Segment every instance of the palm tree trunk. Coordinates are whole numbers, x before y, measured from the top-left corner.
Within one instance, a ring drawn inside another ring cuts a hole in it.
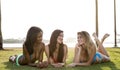
[[[96,24],[95,29],[96,27],[96,32],[97,38],[99,34],[98,33],[99,29],[98,31],[98,0],[95,0],[96,10],[96,15],[95,13],[96,17]],[[97,41],[96,43],[97,47],[98,47]]]
[[[3,41],[2,37],[1,24],[1,0],[0,1],[0,50],[3,50]]]
[[[98,36],[99,35],[98,32],[99,31],[98,28],[98,0],[96,0],[96,35]]]
[[[116,30],[116,0],[114,0],[114,36],[115,38],[114,43],[114,47],[117,47],[117,41],[116,38],[117,40],[116,33],[117,33]]]

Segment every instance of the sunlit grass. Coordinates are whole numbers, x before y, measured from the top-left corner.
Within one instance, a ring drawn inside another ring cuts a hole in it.
[[[54,68],[50,67],[42,69],[43,70],[120,70],[120,48],[107,48],[108,53],[109,53],[111,58],[111,62],[103,63],[99,64],[95,64],[87,67],[76,67],[72,68],[66,67],[58,68]],[[23,53],[22,52],[22,49],[18,48],[20,49],[16,48],[18,49],[13,48],[15,49],[8,49],[0,51],[0,70],[41,70],[38,68],[26,66],[16,66],[16,65],[9,62],[8,59],[10,55],[19,54]],[[74,48],[69,48],[68,51],[67,64],[71,63],[73,59],[74,52]],[[44,57],[44,60],[46,60],[46,57]]]

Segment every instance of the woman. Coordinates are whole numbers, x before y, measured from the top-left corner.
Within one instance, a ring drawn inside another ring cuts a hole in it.
[[[78,43],[76,45],[75,50],[75,54],[73,63],[72,63],[68,65],[69,67],[82,66],[88,66],[94,63],[97,63],[110,61],[110,58],[107,52],[103,46],[102,44],[105,39],[109,36],[109,34],[105,34],[101,41],[101,43],[94,32],[93,35],[93,36],[98,46],[98,49],[96,49],[96,47],[91,38],[88,32],[84,31],[80,31],[82,32],[78,32],[77,37],[78,35],[77,40],[78,38]]]
[[[38,65],[35,63],[38,59],[38,63],[41,63],[43,60],[43,53],[45,49],[45,44],[42,42],[43,32],[40,28],[34,26],[32,27],[28,30],[28,31],[26,39],[23,45],[23,54],[21,55],[17,55],[11,56],[9,57],[9,61],[15,63],[19,66],[20,65],[27,65],[34,66]]]
[[[45,51],[48,59],[48,62],[54,67],[60,67],[64,66],[66,62],[67,54],[68,50],[67,47],[63,42],[63,32],[64,31],[60,30],[56,29],[58,30],[54,30],[52,34],[50,39],[50,43],[45,47]]]

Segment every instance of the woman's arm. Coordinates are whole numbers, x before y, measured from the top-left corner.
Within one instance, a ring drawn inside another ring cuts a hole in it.
[[[53,59],[51,57],[49,58],[50,64],[54,67],[63,67],[64,65],[64,63],[54,63]]]
[[[30,56],[27,50],[25,45],[23,45],[23,56],[24,54],[26,61],[29,63],[27,64],[31,63],[30,58]]]
[[[62,62],[63,61],[62,63],[54,63],[52,57],[51,59],[52,65],[56,67],[63,67],[66,63],[67,56],[68,50],[67,45],[64,45],[64,54]]]
[[[45,47],[44,42],[42,46],[41,45],[42,48],[40,52],[39,61],[40,62],[44,61],[43,60],[43,54],[45,50]]]
[[[64,52],[63,63],[67,63],[66,62],[68,51],[67,45],[64,45]]]
[[[45,51],[46,55],[48,59],[49,64],[50,64],[54,67],[60,67],[60,64],[56,63],[55,64],[53,60],[50,56],[49,58],[49,49],[48,48],[50,47],[46,46]]]
[[[49,55],[49,49],[48,45],[46,46],[45,47],[45,52],[47,59],[47,60],[50,64]]]
[[[49,46],[47,46],[49,45],[45,46],[45,53],[47,57],[47,59],[49,63],[50,64],[54,64],[54,62],[52,58],[50,57],[49,56]]]
[[[79,64],[76,63],[80,63],[80,57],[81,47],[78,47],[78,44],[75,45],[74,56],[73,63],[70,64],[66,67],[74,67]]]
[[[54,63],[54,60],[50,57],[49,56],[49,46],[47,46],[49,45],[45,46],[45,53],[47,57],[49,64],[50,64],[54,67],[62,67],[63,65],[63,63]],[[66,58],[65,56],[63,60]],[[67,52],[67,51],[66,50],[66,52]]]
[[[77,66],[88,66],[92,64],[94,56],[96,53],[96,49],[93,45],[92,47],[90,47],[88,52],[89,56],[89,60],[87,62],[83,63],[76,63]]]
[[[77,45],[76,43],[74,55],[73,63],[79,63],[80,61],[80,55],[81,47],[78,47],[78,43]]]

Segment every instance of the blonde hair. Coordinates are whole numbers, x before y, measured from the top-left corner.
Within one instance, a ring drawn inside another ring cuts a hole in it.
[[[87,55],[88,53],[88,59],[90,57],[92,52],[95,51],[96,53],[96,48],[94,43],[91,38],[88,32],[84,31],[79,32],[76,34],[80,35],[81,35],[81,36],[85,41],[84,47],[83,47],[86,51]]]

